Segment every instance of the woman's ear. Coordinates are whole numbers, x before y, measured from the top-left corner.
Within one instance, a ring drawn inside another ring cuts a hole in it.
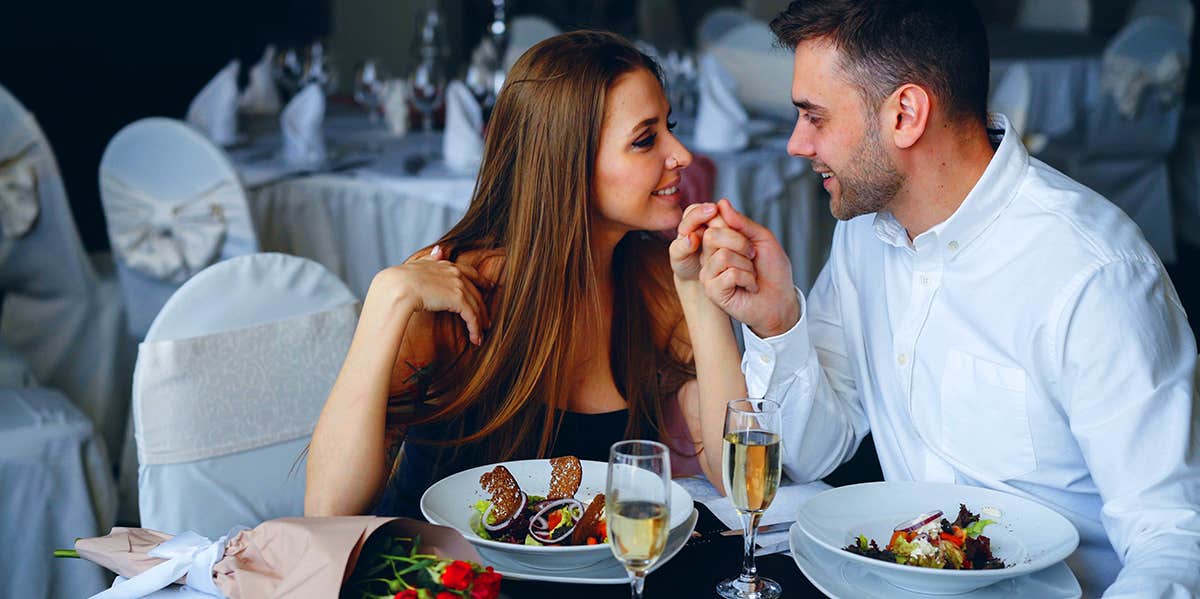
[[[906,149],[912,146],[920,139],[928,125],[931,108],[931,99],[929,94],[923,87],[913,84],[906,84],[899,87],[888,100],[888,113],[893,122],[890,126],[890,131],[894,142],[897,148]]]

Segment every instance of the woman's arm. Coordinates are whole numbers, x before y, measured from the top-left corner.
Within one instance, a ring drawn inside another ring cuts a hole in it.
[[[726,249],[716,256],[707,256],[703,267],[700,260],[701,237],[706,232],[701,224],[715,218],[716,208],[713,204],[695,204],[686,210],[679,229],[690,233],[671,242],[670,254],[675,286],[682,306],[697,374],[696,384],[685,385],[680,391],[679,399],[694,440],[701,440],[701,467],[714,487],[724,493],[721,471],[721,454],[726,404],[731,400],[746,397],[746,384],[740,369],[740,357],[729,319],[723,310],[708,299],[700,276],[701,268],[726,269],[729,277],[739,277],[747,284],[753,284],[753,269],[748,260]]]
[[[419,333],[408,329],[418,311],[451,311],[459,314],[466,323],[472,343],[481,343],[486,321],[486,309],[478,288],[483,282],[474,268],[441,260],[441,254],[436,247],[431,255],[380,272],[372,281],[349,351],[320,416],[312,437],[306,471],[305,516],[353,515],[365,512],[380,494],[392,466],[385,431],[387,400],[394,367],[401,355],[400,347],[405,338]]]

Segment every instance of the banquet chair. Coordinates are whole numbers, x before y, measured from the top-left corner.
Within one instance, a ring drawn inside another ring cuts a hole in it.
[[[358,300],[340,280],[314,261],[282,254],[264,253],[239,257],[210,266],[190,279],[165,303],[140,347],[134,378],[133,409],[138,462],[138,501],[142,526],[174,534],[190,530],[215,540],[236,525],[252,527],[268,519],[303,515],[306,446],[349,345],[357,319]]]
[[[1053,31],[1087,32],[1091,21],[1091,7],[1090,0],[1021,0],[1017,12],[1016,24],[1018,28]]]
[[[743,9],[731,7],[721,7],[708,12],[701,20],[697,28],[696,37],[696,45],[702,50],[719,40],[737,26],[754,20],[752,16]]]
[[[6,89],[0,86],[0,303],[0,339],[10,350],[9,359],[19,354],[38,382],[65,393],[94,423],[107,442],[110,455],[118,450],[125,431],[135,344],[126,336],[119,287],[105,260],[87,255],[78,233],[52,147],[32,114]]]
[[[242,184],[224,152],[201,134],[180,121],[163,118],[147,118],[128,125],[113,137],[102,156],[99,173],[101,198],[122,291],[124,295],[130,333],[139,341],[144,338],[152,320],[172,293],[191,276],[213,262],[259,251]]]
[[[1146,238],[1164,262],[1173,262],[1175,258],[1174,236],[1167,162],[1178,136],[1189,55],[1189,40],[1179,25],[1158,17],[1143,17],[1129,24],[1118,33],[1105,50],[1097,88],[1086,96],[1099,99],[1085,109],[1082,119],[1083,148],[1068,160],[1068,172],[1072,177],[1095,190],[1121,208],[1138,224]]]
[[[1190,0],[1138,0],[1131,8],[1127,18],[1127,22],[1132,22],[1142,17],[1153,16],[1161,17],[1182,26],[1190,38],[1193,30],[1195,15],[1195,10]]]
[[[0,387],[0,490],[0,537],[11,545],[0,568],[0,596],[73,599],[99,592],[108,587],[108,576],[102,568],[84,560],[52,559],[52,550],[72,547],[76,538],[107,534],[115,521],[116,493],[104,445],[91,420],[60,391],[37,387]]]
[[[525,51],[541,41],[562,32],[554,23],[545,18],[537,15],[522,15],[511,18],[508,27],[508,45],[505,52],[503,64],[506,73],[518,59]]]

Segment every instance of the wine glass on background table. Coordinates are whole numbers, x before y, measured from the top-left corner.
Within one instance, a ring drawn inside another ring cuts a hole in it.
[[[615,443],[610,450],[606,491],[605,511],[607,516],[609,543],[614,555],[630,574],[632,599],[641,599],[646,573],[658,560],[664,551],[670,527],[670,458],[668,448],[660,442],[632,440]]]
[[[754,556],[756,534],[761,517],[773,500],[779,485],[781,476],[781,424],[780,405],[774,401],[759,399],[739,399],[727,403],[722,458],[722,479],[727,494],[741,518],[743,524],[744,556],[742,572],[738,577],[722,581],[716,587],[717,594],[728,599],[775,599],[781,595],[781,587],[777,582],[757,575]]]

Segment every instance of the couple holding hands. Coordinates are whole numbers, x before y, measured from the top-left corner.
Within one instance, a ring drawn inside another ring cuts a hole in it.
[[[659,65],[616,34],[582,31],[553,36],[530,49],[512,67],[491,116],[478,180],[468,212],[435,246],[377,275],[365,299],[354,340],[313,435],[307,466],[306,515],[416,515],[420,493],[445,475],[497,461],[566,455],[605,461],[613,441],[654,437],[672,448],[676,476],[702,473],[721,490],[720,451],[726,401],[739,397],[767,397],[782,404],[784,471],[797,483],[822,478],[852,455],[871,431],[885,478],[977,485],[1036,500],[1066,516],[1080,531],[1081,545],[1068,561],[1089,597],[1190,597],[1200,593],[1200,425],[1195,392],[1197,346],[1173,284],[1135,224],[1107,200],[1029,155],[1004,116],[986,112],[989,61],[986,29],[971,2],[956,0],[796,0],[770,23],[778,42],[795,54],[791,93],[798,117],[787,148],[820,173],[838,223],[828,261],[807,295],[794,288],[788,258],[772,234],[723,201],[681,207],[677,183],[693,157],[674,135]],[[728,318],[740,321],[746,348],[741,356]],[[677,230],[671,242],[649,231]]]

